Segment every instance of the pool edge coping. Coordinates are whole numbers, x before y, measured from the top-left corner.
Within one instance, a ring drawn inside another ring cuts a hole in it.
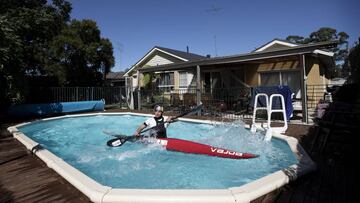
[[[291,181],[311,171],[316,169],[316,165],[311,159],[299,143],[298,139],[277,133],[276,132],[273,136],[279,139],[286,141],[299,162],[285,169],[277,171],[248,183],[238,187],[231,187],[227,189],[128,189],[114,188],[102,185],[52,153],[49,150],[38,148],[39,144],[28,137],[16,128],[28,124],[32,122],[26,122],[9,127],[8,131],[30,151],[35,154],[43,161],[71,184],[87,196],[94,202],[127,202],[131,201],[142,202],[171,202],[175,200],[179,202],[248,202],[271,192],[281,187]],[[151,114],[136,113],[130,112],[109,113],[103,112],[94,113],[70,115],[60,116],[36,120],[42,121],[73,117],[77,117],[101,115],[125,115],[152,116]],[[211,124],[221,123],[219,121],[203,120],[184,118],[180,118],[179,120],[191,122]],[[250,126],[246,124],[246,129]]]

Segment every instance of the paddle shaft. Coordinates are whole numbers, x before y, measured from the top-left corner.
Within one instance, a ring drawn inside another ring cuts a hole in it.
[[[202,106],[202,104],[199,105],[195,107],[191,110],[183,113],[172,118],[175,119],[176,119],[184,116],[189,114],[193,112],[197,112]],[[167,123],[171,123],[167,121],[168,122],[161,123],[160,125],[154,126],[150,128],[146,129],[144,129],[140,132],[138,133],[140,134],[148,131],[154,128],[158,127],[162,125],[165,125]]]

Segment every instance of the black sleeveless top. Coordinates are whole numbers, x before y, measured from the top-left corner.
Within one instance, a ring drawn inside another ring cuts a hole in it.
[[[156,122],[156,127],[154,127],[151,131],[151,136],[153,136],[159,138],[165,138],[167,137],[165,125],[163,124],[165,124],[165,120],[163,116],[162,116],[158,118],[154,117],[154,119]]]

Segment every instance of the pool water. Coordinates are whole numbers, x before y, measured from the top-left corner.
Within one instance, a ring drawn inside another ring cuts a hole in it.
[[[40,121],[19,127],[20,131],[65,161],[101,184],[115,188],[162,189],[222,189],[242,185],[297,163],[297,160],[286,142],[276,139],[269,142],[263,141],[263,135],[257,134],[253,135],[244,128],[243,122],[236,122],[228,124],[203,124],[180,121],[171,124],[167,131],[168,137],[184,139],[237,151],[257,154],[261,156],[254,159],[230,159],[169,151],[156,144],[145,144],[126,142],[123,146],[114,148],[106,146],[106,142],[114,137],[107,135],[102,131],[109,131],[119,134],[132,135],[139,124],[143,123],[148,117],[128,115],[98,115],[94,116],[72,117],[45,121]]]

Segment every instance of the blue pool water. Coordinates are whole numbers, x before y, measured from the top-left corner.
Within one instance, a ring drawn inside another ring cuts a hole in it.
[[[149,145],[127,142],[123,146],[115,148],[107,147],[106,142],[113,138],[102,131],[111,131],[119,134],[132,135],[139,124],[143,123],[148,117],[125,115],[99,115],[95,116],[77,117],[35,122],[21,127],[18,129],[44,147],[101,184],[116,188],[168,189],[220,189],[242,185],[298,162],[286,143],[281,140],[273,139],[270,143],[263,141],[263,135],[253,135],[243,127],[243,123],[239,122],[228,124],[199,124],[181,121],[171,124],[168,128],[168,137],[184,139],[242,152],[259,154],[260,158],[239,160],[167,151],[157,144]]]

